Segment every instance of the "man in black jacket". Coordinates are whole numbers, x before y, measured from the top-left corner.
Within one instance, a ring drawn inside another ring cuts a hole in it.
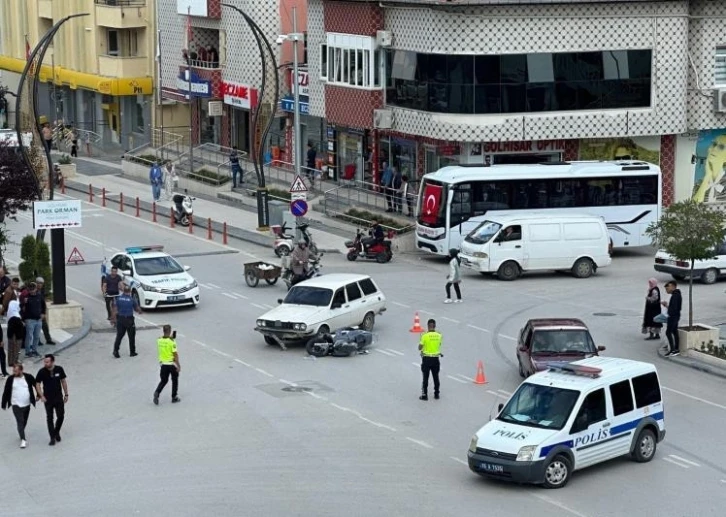
[[[20,448],[26,448],[25,430],[27,423],[31,404],[35,406],[37,395],[37,390],[34,391],[36,382],[33,376],[24,372],[22,363],[16,363],[13,368],[13,375],[6,380],[2,396],[1,408],[4,410],[11,406],[15,417],[20,440]]]
[[[37,350],[40,340],[40,335],[42,328],[42,322],[46,314],[46,305],[45,300],[38,290],[35,282],[31,282],[28,287],[27,295],[21,298],[21,309],[26,328],[25,349],[25,353],[26,357],[35,357],[39,356]]]
[[[670,296],[670,300],[661,302],[664,307],[667,307],[668,320],[667,321],[666,336],[670,347],[666,357],[670,357],[679,355],[679,341],[678,326],[681,315],[682,303],[682,297],[681,292],[677,287],[676,281],[670,281],[665,284],[665,290]]]
[[[55,343],[50,335],[48,324],[46,317],[42,321],[42,332],[44,336],[46,346],[47,345],[55,345]],[[47,299],[47,295],[44,286],[45,282],[42,277],[37,277],[36,282],[38,290],[45,301]]]

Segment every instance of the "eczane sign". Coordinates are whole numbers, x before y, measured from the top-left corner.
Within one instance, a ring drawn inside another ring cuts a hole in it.
[[[82,225],[82,209],[80,200],[70,200],[37,201],[33,203],[33,226],[34,230],[38,230],[64,228],[80,228]]]

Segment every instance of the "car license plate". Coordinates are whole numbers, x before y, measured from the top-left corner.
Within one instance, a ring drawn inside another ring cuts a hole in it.
[[[482,462],[481,464],[480,462],[480,469],[487,472],[496,473],[504,473],[504,467],[501,465],[494,464],[486,462]]]
[[[670,265],[676,265],[676,261],[674,260],[666,259],[665,262],[665,264]]]
[[[185,299],[185,297],[183,296],[170,296],[166,299],[169,301],[180,301]]]

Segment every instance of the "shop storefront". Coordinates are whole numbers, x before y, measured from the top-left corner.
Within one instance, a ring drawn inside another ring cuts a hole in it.
[[[366,135],[366,130],[358,128],[342,128],[338,127],[336,130],[337,141],[336,149],[337,157],[336,166],[340,179],[345,180],[354,180],[368,182],[372,181],[372,168],[368,158]]]
[[[222,120],[223,110],[221,101],[216,100],[202,99],[200,103],[201,115],[200,120],[201,124],[200,133],[200,139],[201,143],[210,143],[221,144]]]
[[[434,172],[439,169],[448,166],[460,164],[461,145],[457,144],[444,144],[438,145],[424,144],[424,151],[425,164],[424,173]]]
[[[378,159],[380,170],[384,169],[383,164],[384,162],[392,166],[403,175],[413,178],[417,178],[417,141],[384,134],[379,140],[379,148]]]
[[[326,149],[325,121],[321,118],[309,115],[309,76],[307,71],[299,70],[298,75],[300,126],[299,146],[302,159],[306,163],[307,144],[311,143],[316,151],[317,159],[322,159]],[[291,70],[289,76],[291,93],[282,98],[280,102],[280,109],[287,114],[287,132],[286,139],[287,147],[292,148],[294,125],[295,99],[292,91],[293,71]],[[290,152],[288,158],[292,162],[292,153]]]
[[[246,153],[250,153],[252,139],[251,122],[251,110],[257,105],[258,91],[250,86],[232,82],[224,81],[222,87],[223,103],[230,106],[231,132],[231,144],[236,146],[242,151]]]

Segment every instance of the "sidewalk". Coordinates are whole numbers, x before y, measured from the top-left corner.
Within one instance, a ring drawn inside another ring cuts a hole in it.
[[[79,172],[74,179],[66,181],[66,190],[74,192],[74,196],[81,199],[89,200],[89,188],[93,189],[94,203],[102,205],[102,190],[106,190],[106,207],[118,208],[121,194],[124,200],[124,211],[131,213],[135,212],[136,198],[138,198],[141,217],[149,220],[153,209],[151,187],[132,179],[114,175],[88,176]],[[219,234],[223,232],[224,223],[227,223],[227,233],[229,237],[253,243],[268,248],[272,248],[274,237],[271,232],[261,232],[257,230],[257,217],[256,208],[249,210],[238,207],[228,206],[219,202],[197,197],[194,202],[194,226],[205,232],[210,218],[213,232]],[[327,229],[323,230],[314,227],[313,236],[321,251],[345,253],[344,237],[336,234]],[[162,200],[156,204],[157,219],[160,224],[169,224],[171,201]],[[322,226],[320,221],[315,220],[311,226]]]
[[[712,375],[723,378],[726,378],[726,366],[724,368],[712,365],[689,356],[680,355],[675,357],[665,357],[666,352],[659,347],[657,352],[659,357],[664,360],[683,366],[687,367]]]

